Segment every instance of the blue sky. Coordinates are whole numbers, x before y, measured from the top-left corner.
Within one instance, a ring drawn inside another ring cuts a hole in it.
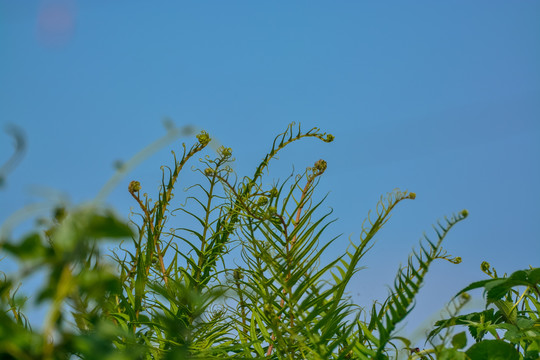
[[[15,124],[25,132],[28,148],[24,160],[9,176],[0,193],[0,221],[4,221],[14,210],[35,202],[52,205],[60,197],[67,197],[72,204],[91,200],[114,172],[114,160],[125,160],[166,133],[161,119],[170,117],[178,127],[190,124],[204,129],[235,152],[237,173],[250,174],[269,148],[274,137],[291,122],[301,123],[304,128],[319,127],[337,137],[332,145],[309,140],[291,146],[271,168],[271,178],[285,178],[293,168],[302,169],[322,157],[329,165],[318,191],[322,195],[330,192],[326,204],[339,219],[328,235],[344,233],[334,250],[336,255],[347,246],[349,236],[357,240],[361,224],[369,209],[374,209],[379,197],[395,188],[417,192],[417,199],[401,204],[378,237],[350,291],[354,301],[368,307],[374,299],[384,300],[399,263],[404,263],[411,249],[436,220],[466,208],[471,215],[451,232],[445,243],[448,252],[463,259],[463,264],[436,263],[429,273],[409,326],[442,309],[453,295],[469,283],[483,278],[479,263],[487,260],[502,273],[539,265],[540,241],[536,227],[540,216],[540,22],[540,2],[530,1],[166,1],[150,5],[138,1],[0,1],[0,123]],[[170,149],[179,147],[180,139],[152,156],[131,173],[107,199],[124,216],[134,204],[126,190],[128,182],[135,178],[155,194],[160,176],[159,166],[170,162]],[[12,150],[8,135],[0,134],[0,159],[7,159]]]

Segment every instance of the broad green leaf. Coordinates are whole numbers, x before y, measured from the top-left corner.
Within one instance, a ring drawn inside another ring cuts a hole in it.
[[[477,343],[470,347],[466,352],[467,356],[469,356],[471,360],[519,360],[520,356],[517,350],[510,344],[501,340],[484,340]]]
[[[459,351],[453,348],[446,348],[441,351],[441,352],[437,358],[437,360],[469,360],[467,357],[466,353],[462,352]]]

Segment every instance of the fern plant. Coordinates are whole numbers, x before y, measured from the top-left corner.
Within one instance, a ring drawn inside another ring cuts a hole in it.
[[[47,229],[37,229],[19,242],[3,237],[1,250],[19,261],[31,264],[22,276],[44,269],[49,277],[35,299],[50,304],[50,311],[42,331],[33,330],[24,316],[23,300],[16,293],[18,278],[11,274],[5,276],[1,288],[0,354],[7,358],[49,359],[77,357],[87,359],[102,358],[179,359],[387,359],[397,354],[404,339],[395,336],[396,326],[408,316],[431,264],[438,259],[459,263],[460,259],[449,256],[442,248],[442,242],[452,227],[468,215],[465,210],[438,224],[435,242],[425,238],[408,259],[406,266],[399,268],[390,296],[367,313],[351,302],[347,294],[347,286],[360,267],[360,262],[372,246],[375,235],[386,224],[394,208],[402,201],[416,198],[414,193],[396,190],[382,198],[362,226],[359,241],[352,241],[341,256],[324,263],[326,252],[338,238],[328,236],[331,212],[323,212],[324,199],[316,196],[317,186],[327,167],[325,160],[318,160],[303,172],[269,186],[264,174],[270,170],[272,160],[291,143],[307,138],[330,142],[335,138],[315,128],[305,132],[291,124],[275,141],[252,175],[238,178],[229,165],[233,161],[231,148],[220,147],[215,158],[204,156],[196,170],[202,181],[189,188],[186,201],[177,201],[174,196],[183,170],[212,141],[206,132],[201,132],[191,147],[183,145],[181,158],[173,154],[173,166],[163,168],[161,186],[154,202],[138,181],[131,181],[128,190],[137,206],[129,227],[112,212],[93,205],[80,206],[56,217]],[[101,255],[98,240],[120,238],[124,241],[109,254],[109,261]]]

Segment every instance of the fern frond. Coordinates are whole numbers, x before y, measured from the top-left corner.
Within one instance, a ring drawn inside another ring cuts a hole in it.
[[[420,242],[420,251],[413,250],[413,254],[409,258],[406,268],[400,268],[396,277],[391,295],[387,300],[378,314],[373,313],[377,329],[379,333],[379,343],[377,351],[376,358],[382,358],[388,344],[398,323],[404,319],[414,306],[414,301],[415,297],[418,292],[431,263],[436,259],[440,258],[447,259],[447,257],[441,248],[442,242],[447,234],[454,225],[467,217],[467,213],[465,210],[456,215],[453,215],[450,219],[445,218],[446,222],[445,226],[438,221],[438,228],[434,227],[438,238],[435,244],[424,235],[424,243]]]
[[[270,160],[275,157],[278,152],[289,144],[302,138],[307,137],[314,137],[326,142],[331,142],[335,138],[331,135],[326,133],[321,133],[319,128],[313,128],[303,134],[299,123],[298,130],[293,134],[294,121],[293,123],[289,124],[286,130],[275,138],[271,149],[257,168],[252,179],[251,185],[246,186],[246,194],[250,191],[253,183],[258,180],[262,173],[268,166]]]
[[[371,242],[376,234],[389,219],[391,212],[398,203],[405,199],[415,199],[415,193],[402,192],[396,189],[393,193],[389,193],[385,200],[382,196],[378,203],[376,209],[377,216],[375,220],[371,220],[369,212],[367,219],[363,222],[360,240],[360,244],[357,245],[350,241],[350,247],[352,251],[347,250],[345,254],[340,261],[340,265],[336,265],[337,274],[334,270],[332,273],[334,280],[333,286],[335,290],[335,298],[342,298],[348,284],[355,272],[359,270],[358,265],[359,262],[369,248]],[[369,227],[365,225],[367,220]]]

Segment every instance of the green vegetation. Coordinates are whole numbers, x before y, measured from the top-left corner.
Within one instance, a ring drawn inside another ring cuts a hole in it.
[[[493,279],[474,282],[459,292],[456,296],[455,310],[459,310],[470,298],[466,291],[483,288],[486,298],[486,310],[459,316],[455,315],[447,319],[437,321],[434,328],[427,337],[430,342],[437,336],[441,343],[432,349],[418,353],[420,358],[434,359],[430,354],[436,354],[438,359],[467,359],[466,355],[471,359],[515,359],[536,360],[540,358],[540,285],[540,268],[516,271],[508,277],[499,278],[496,271],[485,261],[481,266],[482,270]],[[466,347],[467,339],[464,331],[453,336],[451,340],[451,347],[446,347],[449,333],[440,336],[440,332],[456,326],[465,326],[476,343],[464,352],[459,350]],[[488,334],[492,336],[493,340],[483,339]],[[504,332],[502,338],[497,330]],[[519,287],[525,288],[520,294]]]
[[[347,286],[359,268],[360,261],[373,244],[374,236],[387,222],[392,211],[402,201],[416,198],[415,194],[396,190],[381,199],[362,226],[359,240],[351,242],[340,257],[323,263],[325,252],[337,238],[329,238],[327,228],[332,222],[320,207],[324,200],[314,196],[319,180],[326,170],[326,162],[320,159],[302,173],[268,187],[263,180],[272,160],[290,143],[309,137],[329,143],[335,138],[314,128],[304,133],[291,125],[275,139],[270,150],[251,176],[237,177],[230,166],[232,149],[224,147],[218,149],[216,158],[203,157],[196,171],[202,180],[188,189],[187,199],[173,200],[178,179],[186,164],[198,157],[211,140],[207,132],[201,132],[191,147],[183,145],[182,156],[174,159],[172,167],[164,167],[161,186],[154,202],[138,182],[133,180],[127,188],[138,208],[128,225],[109,210],[92,203],[66,210],[59,208],[46,226],[41,225],[21,239],[11,239],[6,233],[1,240],[0,251],[22,265],[19,272],[2,276],[0,288],[0,354],[2,359],[272,359],[387,359],[396,357],[418,359],[537,359],[540,341],[539,300],[540,269],[529,269],[501,278],[487,264],[482,267],[492,279],[473,283],[457,295],[451,317],[436,323],[428,338],[432,348],[412,349],[409,339],[394,336],[396,327],[409,313],[430,265],[438,259],[459,263],[461,259],[447,254],[441,245],[451,227],[467,217],[466,209],[436,224],[434,240],[425,238],[397,273],[391,295],[365,312],[347,297]],[[24,313],[27,297],[17,291],[22,280],[38,272],[46,274],[42,286],[31,295],[31,300],[49,307],[42,329],[34,330]],[[468,298],[466,291],[485,288],[487,304],[497,308],[466,315],[457,315]],[[457,326],[467,326],[476,343],[465,350],[467,338],[463,331],[452,337],[450,330]],[[119,240],[119,247],[103,256],[103,241]],[[174,215],[183,224],[194,224],[171,228]],[[517,287],[527,288],[519,294]]]

